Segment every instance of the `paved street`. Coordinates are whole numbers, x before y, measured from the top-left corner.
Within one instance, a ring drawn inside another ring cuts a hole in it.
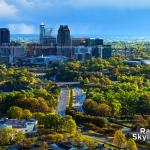
[[[57,108],[57,110],[56,110],[58,114],[62,115],[60,116],[65,116],[65,114],[66,108],[68,104],[69,90],[66,88],[62,88],[61,90],[59,102]]]
[[[86,99],[86,95],[87,94],[83,93],[82,89],[78,88],[74,88],[73,91],[74,89],[74,105],[73,103],[74,109],[75,107],[78,111],[83,112],[82,106],[85,99]]]
[[[56,112],[61,115],[64,116],[65,116],[65,114],[66,108],[68,104],[69,90],[70,89],[64,88],[61,89],[60,97]],[[73,89],[74,93],[74,106],[73,104],[74,108],[75,108],[81,112],[83,112],[82,107],[82,105],[86,97],[86,93],[85,95],[82,90],[79,88],[75,88]]]

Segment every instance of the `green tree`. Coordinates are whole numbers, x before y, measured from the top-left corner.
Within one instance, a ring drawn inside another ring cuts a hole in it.
[[[31,114],[30,110],[26,109],[23,110],[23,114],[22,118],[27,120],[32,118],[32,112]]]
[[[89,84],[90,82],[88,78],[86,78],[84,82],[86,83],[84,84]]]
[[[0,129],[0,145],[4,145],[15,144],[13,143],[17,144],[21,142],[24,138],[24,133],[21,131],[16,130],[18,129],[4,128],[2,129]]]
[[[72,107],[73,105],[73,89],[70,89],[69,102],[69,107]]]
[[[62,117],[60,115],[56,114],[49,114],[45,116],[44,119],[44,127],[46,128],[53,129],[57,132],[60,128],[62,125]]]
[[[144,94],[141,96],[139,101],[138,102],[137,107],[137,111],[141,113],[142,114],[149,114],[150,112],[150,93],[145,93],[147,94]]]
[[[75,133],[77,126],[74,120],[73,120],[71,116],[66,116],[64,119],[64,124],[63,125],[66,131],[70,133]]]
[[[121,107],[122,107],[120,102],[118,100],[114,99],[112,99],[111,102],[112,108],[112,112],[114,116],[119,116],[121,112]]]
[[[38,120],[39,125],[40,124],[44,124],[44,120],[45,114],[40,112],[37,112],[33,114],[33,117]]]
[[[14,106],[10,107],[7,113],[9,117],[16,119],[21,119],[23,115],[23,111],[22,108]]]

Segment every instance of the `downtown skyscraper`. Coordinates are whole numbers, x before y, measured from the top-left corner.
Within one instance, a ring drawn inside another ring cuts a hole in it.
[[[67,25],[60,25],[60,27],[58,31],[57,40],[57,55],[62,56],[71,57],[72,55],[71,40],[70,31]]]
[[[9,29],[5,28],[0,28],[0,44],[6,44],[10,43],[10,33]]]

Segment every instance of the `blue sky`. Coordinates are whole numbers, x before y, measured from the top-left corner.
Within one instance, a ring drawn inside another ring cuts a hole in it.
[[[79,34],[102,35],[112,35],[135,36],[150,36],[150,0],[0,0],[0,27],[9,27],[12,33],[17,33],[28,34],[39,33],[39,24],[43,21],[47,26],[52,27],[57,31],[60,24],[68,24],[71,30],[71,34]]]

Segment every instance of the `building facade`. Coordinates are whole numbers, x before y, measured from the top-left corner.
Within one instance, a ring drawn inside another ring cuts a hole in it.
[[[12,50],[10,48],[10,33],[9,29],[5,28],[0,28],[0,63],[4,63],[8,64],[12,59],[11,58]]]
[[[6,44],[10,43],[10,33],[9,29],[5,28],[0,28],[0,44]]]
[[[58,31],[57,40],[57,55],[61,56],[72,57],[72,51],[71,40],[70,31],[67,25],[60,25],[60,27]]]
[[[112,46],[110,45],[103,45],[102,52],[102,58],[104,59],[108,59],[112,57]]]
[[[92,57],[92,53],[90,52],[92,52],[92,48],[83,46],[78,46],[77,48],[76,46],[74,53],[75,59],[79,60],[80,61],[84,61],[90,59]]]
[[[100,45],[103,45],[103,39],[95,38],[89,38],[87,39],[86,40],[86,46],[93,47],[94,48]]]
[[[34,119],[26,120],[22,120],[12,119],[4,118],[0,120],[0,129],[3,128],[14,128],[18,130],[23,131],[25,133],[29,133],[34,131],[35,133],[36,129],[37,126],[38,122],[38,121]]]
[[[40,44],[45,46],[49,46],[54,48],[56,45],[56,39],[53,35],[53,29],[51,28],[46,28],[46,27],[43,22],[42,24],[41,22],[40,27]]]

